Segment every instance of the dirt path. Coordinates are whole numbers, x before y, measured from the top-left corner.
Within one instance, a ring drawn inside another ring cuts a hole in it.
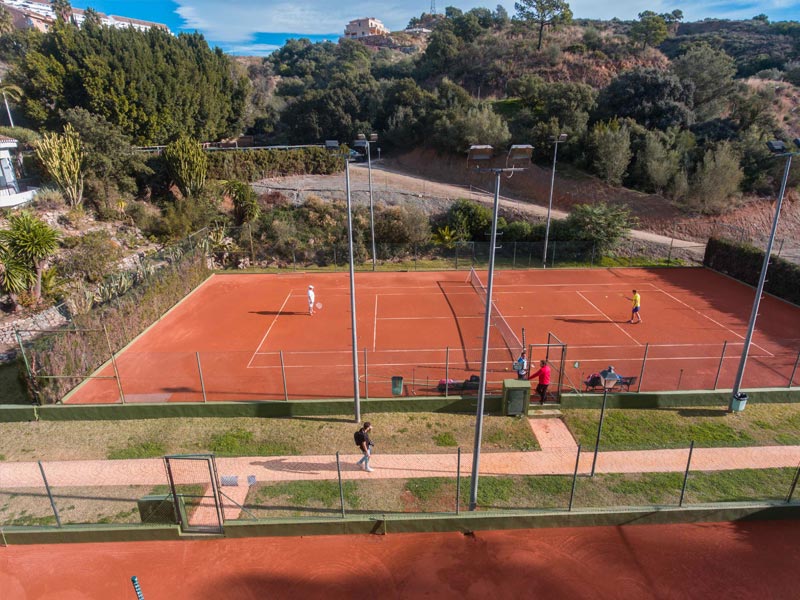
[[[372,166],[373,196],[375,202],[391,205],[424,205],[425,210],[432,213],[445,211],[455,199],[466,198],[489,206],[493,205],[493,192],[473,184],[461,185],[434,181],[399,170],[397,166],[375,161]],[[345,179],[339,174],[327,176],[309,175],[264,179],[253,186],[260,192],[278,191],[299,202],[311,195],[326,197],[345,197]],[[521,197],[503,194],[501,182],[500,210],[504,214],[516,217],[545,221],[548,209]],[[672,247],[690,253],[697,260],[702,260],[705,249],[705,244],[658,234],[650,231],[633,230],[630,235],[632,239]],[[369,196],[368,168],[363,164],[351,164],[351,197],[355,203],[367,204]],[[551,213],[552,219],[565,219],[569,212],[554,208]],[[492,181],[478,182],[491,188]]]

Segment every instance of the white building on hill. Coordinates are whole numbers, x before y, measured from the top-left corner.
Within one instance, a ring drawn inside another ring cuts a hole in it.
[[[49,0],[0,0],[1,4],[11,13],[14,24],[17,28],[33,28],[46,32],[55,20],[55,14]],[[163,24],[113,15],[108,15],[98,12],[101,23],[107,26],[118,28],[132,27],[141,31],[145,31],[155,27],[169,32],[168,28]],[[85,11],[77,8],[72,8],[72,18],[79,26],[85,18]]]
[[[350,21],[345,28],[345,38],[356,38],[380,35],[387,35],[390,33],[380,20],[370,17]]]

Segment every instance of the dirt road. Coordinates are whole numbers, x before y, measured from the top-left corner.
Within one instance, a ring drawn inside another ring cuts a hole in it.
[[[422,205],[427,212],[434,213],[446,210],[455,199],[466,198],[491,206],[493,202],[493,193],[488,190],[492,185],[491,179],[487,179],[485,189],[474,185],[458,185],[433,181],[401,171],[380,161],[374,161],[372,165],[373,198],[375,202],[391,205]],[[307,175],[265,179],[253,185],[257,191],[279,191],[295,201],[300,202],[312,195],[324,198],[345,197],[345,180],[340,174],[332,175]],[[647,231],[633,230],[629,236],[635,240],[662,245],[690,254],[693,259],[702,260],[706,245],[693,241],[674,238]],[[528,200],[503,194],[501,181],[500,211],[507,216],[545,221],[548,207],[538,205]],[[354,202],[361,204],[368,203],[369,197],[368,169],[364,163],[351,164],[351,196]],[[552,219],[565,219],[568,213],[554,208],[551,213]]]

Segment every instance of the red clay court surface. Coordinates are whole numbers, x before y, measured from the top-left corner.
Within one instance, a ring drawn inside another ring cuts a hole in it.
[[[394,598],[476,599],[501,598],[621,600],[672,599],[797,599],[799,580],[797,566],[800,559],[800,521],[753,522],[522,530],[478,532],[471,536],[449,533],[230,539],[191,541],[19,546],[0,548],[0,589],[4,600],[136,600],[130,578],[136,574],[146,600],[218,599],[222,600]]]
[[[196,351],[199,355],[207,398],[211,401],[291,399],[353,398],[348,274],[279,274],[221,274],[210,278],[116,358],[126,402],[203,401]],[[703,268],[627,269],[500,271],[495,275],[495,304],[516,332],[526,329],[528,344],[544,344],[550,331],[568,345],[564,385],[578,388],[585,377],[613,363],[620,374],[639,377],[646,344],[650,345],[641,391],[711,389],[722,361],[718,389],[732,387],[754,295],[754,289]],[[431,394],[449,366],[449,378],[460,380],[479,372],[484,303],[467,281],[466,271],[409,273],[357,273],[356,278],[360,388],[362,396],[389,397],[391,376],[404,376],[407,394]],[[800,347],[800,308],[770,297],[764,297],[744,381],[744,388],[787,387]],[[118,387],[113,379],[90,379],[68,396],[69,403],[119,403]],[[492,327],[489,382],[494,385],[511,376],[512,357],[496,328]],[[641,292],[643,324],[629,324],[631,289]],[[306,288],[312,283],[323,308],[310,317],[307,312]],[[532,362],[544,357],[543,348],[533,348]],[[110,365],[96,374],[114,376]]]

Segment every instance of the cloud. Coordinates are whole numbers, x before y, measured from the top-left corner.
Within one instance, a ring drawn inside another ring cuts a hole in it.
[[[329,0],[230,0],[221,2],[217,0],[176,0],[176,12],[184,20],[183,29],[201,31],[207,38],[220,42],[245,42],[251,40],[258,33],[329,34],[343,32],[347,22],[353,19],[373,16],[382,20],[389,28],[404,28],[410,17],[419,14],[418,2],[388,2],[365,5],[356,2],[334,3]]]
[[[240,54],[259,54],[272,52],[271,42],[277,42],[277,34],[289,34],[303,36],[325,35],[335,37],[342,33],[348,20],[370,16],[380,19],[390,30],[403,29],[410,19],[429,9],[428,0],[376,0],[369,4],[353,1],[309,0],[174,0],[177,6],[175,11],[183,21],[182,30],[199,30],[211,41],[230,52]],[[683,9],[685,21],[719,18],[746,19],[762,12],[775,19],[786,16],[798,4],[798,0],[700,0],[685,6],[676,5],[675,0],[618,0],[613,3],[601,3],[594,0],[569,0],[574,17],[605,19],[616,17],[625,20],[636,19],[639,12],[650,10],[660,13],[670,12],[677,7]],[[493,9],[498,4],[498,0],[462,0],[454,4],[464,11],[481,6]],[[512,16],[515,12],[513,0],[499,0]],[[440,2],[440,12],[450,3]]]

